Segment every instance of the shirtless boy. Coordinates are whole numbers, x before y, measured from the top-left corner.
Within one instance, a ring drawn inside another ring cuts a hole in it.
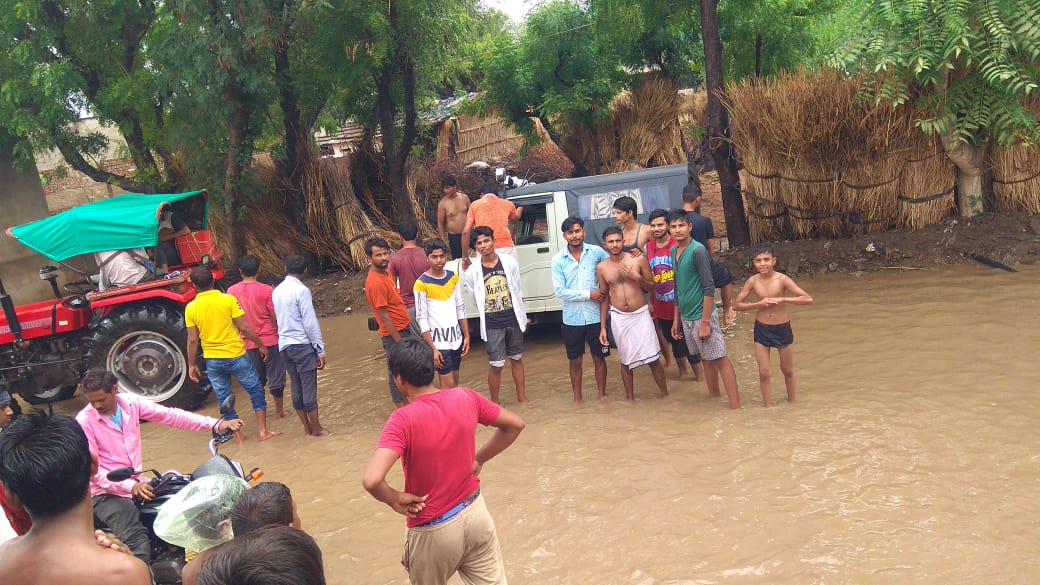
[[[651,235],[649,227],[638,222],[637,218],[638,208],[636,200],[628,196],[621,196],[613,202],[613,211],[614,219],[623,231],[623,251],[628,252],[637,249],[641,252],[645,252],[645,246]]]
[[[33,524],[26,534],[0,544],[0,583],[7,585],[62,585],[72,583],[87,585],[147,585],[151,583],[148,567],[140,560],[123,552],[100,546],[93,529],[93,516],[89,489],[94,467],[86,436],[75,419],[67,416],[32,413],[15,420],[0,435],[0,474],[4,481],[4,489],[28,511]]]
[[[771,406],[771,377],[770,348],[777,348],[780,359],[780,365],[784,378],[789,401],[795,401],[795,378],[793,368],[793,335],[786,305],[810,305],[814,300],[789,277],[774,270],[777,260],[772,246],[765,244],[757,247],[752,257],[752,263],[756,273],[747,280],[737,298],[733,308],[738,311],[757,310],[754,332],[754,339],[761,391],[765,408]],[[753,303],[745,302],[752,290],[759,300]]]
[[[466,222],[470,201],[467,195],[458,191],[456,180],[451,175],[442,179],[442,187],[444,195],[439,202],[437,212],[438,234],[442,242],[448,242],[452,258],[460,258],[462,254],[462,233]]]
[[[662,397],[667,396],[664,367],[660,364],[661,350],[654,325],[644,294],[655,289],[655,283],[649,266],[643,258],[634,258],[623,252],[623,236],[621,226],[611,226],[604,230],[602,239],[609,258],[599,263],[596,270],[601,294],[606,298],[601,307],[600,343],[606,346],[608,342],[606,326],[608,309],[612,315],[610,324],[617,347],[622,366],[621,371],[627,400],[634,400],[633,378],[632,369],[648,364]]]

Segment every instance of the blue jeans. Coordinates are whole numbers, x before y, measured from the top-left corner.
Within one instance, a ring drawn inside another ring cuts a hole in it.
[[[230,377],[234,376],[239,383],[249,394],[252,405],[254,411],[266,411],[266,401],[264,389],[248,355],[244,354],[236,358],[224,358],[206,359],[206,373],[219,403],[232,393]],[[223,416],[225,420],[233,420],[238,418],[237,413],[233,410]]]

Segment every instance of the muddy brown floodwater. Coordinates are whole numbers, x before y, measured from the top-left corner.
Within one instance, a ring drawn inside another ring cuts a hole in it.
[[[563,349],[554,327],[530,333],[525,353],[530,403],[517,406],[506,375],[502,396],[529,424],[515,445],[483,468],[483,492],[497,524],[511,584],[746,584],[1035,583],[1039,572],[1040,411],[1034,357],[1040,348],[1040,268],[1010,274],[986,268],[961,267],[953,271],[843,275],[798,282],[816,298],[816,305],[794,311],[799,402],[787,404],[778,370],[773,385],[778,408],[762,409],[751,337],[752,316],[743,313],[727,343],[738,373],[743,410],[731,413],[720,399],[708,399],[703,383],[670,380],[670,398],[658,399],[646,367],[636,371],[636,402],[624,402],[615,356],[611,358],[607,400],[572,404]],[[320,542],[329,584],[402,584],[408,581],[400,562],[405,520],[364,492],[360,478],[390,409],[381,346],[360,314],[322,320],[330,362],[320,377],[321,418],[336,435],[326,439],[305,438],[295,418],[273,423],[286,434],[269,442],[230,446],[223,452],[291,487],[306,529]],[[204,459],[207,437],[145,425],[145,465],[188,471]],[[486,355],[479,344],[463,364],[462,382],[486,393]],[[586,396],[591,395],[591,364],[587,361]],[[399,465],[389,480],[402,487]]]

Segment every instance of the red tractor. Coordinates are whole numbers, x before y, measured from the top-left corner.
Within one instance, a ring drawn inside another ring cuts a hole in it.
[[[220,259],[207,226],[207,196],[204,191],[167,195],[127,194],[91,203],[39,221],[8,229],[7,235],[71,271],[82,272],[67,261],[79,256],[116,251],[128,252],[158,245],[160,221],[171,212],[179,213],[199,229],[171,240],[180,257],[163,276],[152,274],[148,281],[96,290],[97,276],[63,285],[67,294],[60,294],[57,280],[62,270],[48,265],[39,270],[40,278],[49,281],[55,299],[15,307],[0,281],[0,387],[20,396],[33,405],[71,398],[85,369],[101,367],[117,375],[120,389],[166,405],[189,409],[199,408],[211,390],[205,378],[198,385],[188,378],[184,308],[197,294],[186,276],[194,266],[209,265],[216,279],[224,277]],[[141,256],[141,265],[151,267],[146,257]]]

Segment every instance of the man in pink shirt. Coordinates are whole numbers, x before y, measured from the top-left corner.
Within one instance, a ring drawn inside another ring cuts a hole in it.
[[[97,469],[90,481],[90,492],[93,502],[94,515],[107,525],[133,552],[135,556],[149,564],[151,555],[148,533],[140,521],[138,511],[131,498],[148,501],[154,497],[149,482],[131,478],[121,482],[108,481],[107,473],[121,467],[130,467],[136,470],[142,470],[142,457],[140,421],[145,420],[182,430],[201,431],[230,429],[237,432],[243,424],[240,419],[222,420],[160,405],[129,394],[118,393],[116,375],[102,369],[92,369],[86,373],[79,387],[88,403],[76,414],[76,419],[86,435],[90,451],[97,456]]]
[[[434,371],[432,347],[416,338],[406,338],[390,347],[388,354],[389,369],[399,387],[412,401],[392,413],[382,432],[377,448],[364,474],[363,486],[376,498],[407,517],[408,531],[403,562],[413,585],[444,585],[456,571],[468,583],[505,585],[507,581],[494,523],[480,494],[479,474],[483,465],[512,444],[526,425],[520,417],[467,388],[438,389],[432,386]],[[386,475],[400,457],[405,477],[404,493],[393,489],[386,481]],[[477,451],[474,440],[477,423],[497,427],[497,432]]]
[[[239,260],[239,270],[242,281],[229,287],[227,292],[236,298],[244,312],[246,319],[268,349],[268,360],[264,361],[256,344],[244,336],[242,338],[248,354],[259,377],[261,385],[267,387],[274,399],[277,418],[284,418],[284,391],[286,384],[286,368],[284,360],[278,349],[278,331],[273,300],[273,287],[257,281],[261,261],[253,255],[246,255]]]

